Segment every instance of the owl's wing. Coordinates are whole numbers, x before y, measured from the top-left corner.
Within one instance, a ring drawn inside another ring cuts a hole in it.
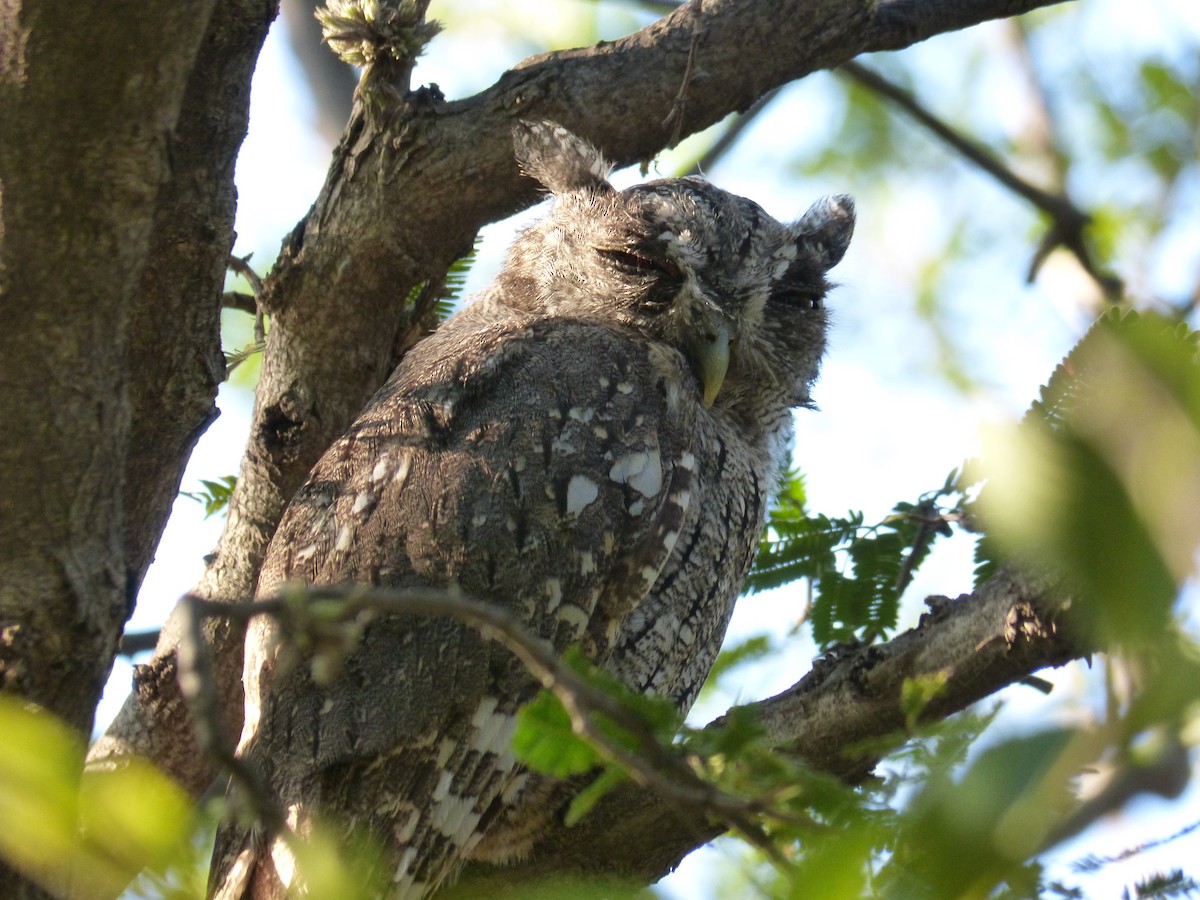
[[[327,453],[286,513],[264,565],[260,594],[294,578],[322,584],[352,581],[392,586],[457,584],[466,593],[511,608],[529,629],[561,650],[579,643],[597,663],[606,660],[625,618],[648,594],[671,554],[689,507],[695,461],[689,446],[693,429],[679,392],[696,389],[680,357],[604,325],[537,321],[484,328],[458,318],[415,349],[347,435]],[[390,865],[402,884],[438,884],[494,821],[509,814],[523,782],[509,748],[516,710],[537,687],[508,653],[452,620],[394,618],[373,623],[334,685],[318,688],[301,667],[275,679],[272,624],[262,621],[248,643],[246,754],[264,768],[285,806],[296,804],[368,827],[400,848]]]

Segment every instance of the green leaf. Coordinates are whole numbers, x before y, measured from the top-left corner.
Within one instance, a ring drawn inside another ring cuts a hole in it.
[[[627,777],[622,770],[611,767],[605,770],[573,798],[564,816],[564,823],[567,827],[571,827],[578,823],[602,798],[618,785],[625,781]]]
[[[476,236],[472,248],[467,254],[451,263],[437,290],[434,300],[434,320],[439,323],[450,316],[461,299],[469,272],[475,263],[480,245],[480,238]],[[406,299],[406,308],[412,308],[429,284],[426,280],[413,286]]]
[[[985,461],[992,478],[979,500],[983,521],[1003,551],[1064,579],[1069,589],[1082,597],[1081,612],[1089,620],[1101,645],[1153,642],[1165,626],[1181,584],[1194,572],[1200,529],[1200,381],[1195,332],[1156,316],[1112,313],[1103,316],[1059,366],[1022,424],[993,434]]]
[[[198,492],[180,491],[180,495],[204,504],[206,518],[211,516],[223,510],[227,507],[237,482],[237,476],[227,474],[216,481],[201,479],[201,484],[205,490]]]
[[[164,869],[182,849],[191,830],[191,800],[182,789],[147,762],[132,756],[115,769],[85,772],[81,777],[84,743],[72,729],[52,715],[7,693],[0,698],[0,819],[0,855],[43,885],[60,889],[66,879],[75,884],[88,886],[88,896],[116,896],[142,868]]]
[[[899,870],[894,889],[885,893],[889,896],[985,896],[1008,879],[1023,877],[1025,860],[1038,851],[1074,806],[1073,782],[1082,767],[1091,763],[1091,738],[1068,730],[1053,730],[1009,740],[981,753],[958,783],[944,777],[929,780],[903,816],[895,853]]]
[[[949,672],[941,671],[922,676],[905,679],[902,686],[901,697],[901,708],[905,716],[907,731],[913,731],[930,702],[936,699],[945,691],[949,677]]]
[[[587,772],[601,765],[602,759],[592,745],[574,732],[569,715],[556,696],[548,691],[542,691],[539,695],[519,710],[517,716],[517,726],[513,739],[513,748],[518,760],[530,768],[557,778],[564,778]]]
[[[240,348],[224,352],[226,367],[226,380],[228,380],[235,370],[254,356],[263,352],[266,345],[266,341],[253,341]]]
[[[721,649],[709,673],[705,687],[716,684],[722,676],[742,663],[759,660],[771,654],[774,650],[771,637],[767,635],[758,635],[749,638],[734,646]]]

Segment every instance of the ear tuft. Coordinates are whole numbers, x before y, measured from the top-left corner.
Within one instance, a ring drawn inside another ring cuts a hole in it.
[[[855,203],[850,195],[837,195],[817,200],[791,228],[797,244],[810,250],[825,270],[832,268],[841,260],[851,240],[855,223]]]
[[[535,122],[522,120],[512,127],[516,159],[522,171],[537,180],[555,195],[582,190],[606,191],[612,189],[607,180],[610,166],[593,146],[552,121]]]

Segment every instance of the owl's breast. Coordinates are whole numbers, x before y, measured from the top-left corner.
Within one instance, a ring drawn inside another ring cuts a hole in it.
[[[694,436],[697,468],[692,500],[675,548],[647,597],[627,618],[608,667],[635,689],[673,698],[684,710],[690,707],[709,672],[721,644],[738,595],[753,560],[778,468],[773,459],[774,441],[752,442],[731,422],[718,414],[701,418]]]

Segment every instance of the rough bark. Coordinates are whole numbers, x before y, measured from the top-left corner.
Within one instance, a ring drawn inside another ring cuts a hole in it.
[[[133,414],[131,450],[127,471],[127,505],[134,515],[125,535],[129,564],[140,582],[170,512],[188,458],[197,439],[215,416],[215,393],[225,370],[219,343],[219,311],[225,267],[234,238],[233,221],[235,207],[234,164],[248,124],[250,76],[277,5],[271,0],[226,0],[216,6],[189,77],[171,147],[172,177],[159,195],[152,246],[132,315],[129,369],[138,376],[130,392]],[[134,702],[127,702],[116,722],[92,748],[92,760],[110,760],[134,751],[157,761],[168,771],[185,770],[199,754],[175,683],[174,630],[164,629],[169,648],[152,667],[139,668],[134,680]],[[222,683],[227,709],[237,711],[242,701],[237,669],[230,667]],[[216,642],[239,643],[228,623],[209,623]],[[135,715],[141,707],[154,708],[171,727]],[[241,722],[238,711],[229,727]]]
[[[127,0],[86,8],[54,2],[8,0],[0,8],[0,356],[4,360],[5,382],[0,395],[0,644],[0,681],[87,732],[137,587],[125,550],[126,524],[131,518],[123,488],[131,436],[137,433],[132,401],[138,374],[129,370],[129,352],[139,287],[153,238],[156,206],[171,173],[170,145],[192,65],[214,2],[197,0],[153,6]],[[146,538],[148,553],[158,540]]]
[[[224,143],[215,138],[225,124],[214,101],[196,99],[195,65],[216,0],[193,0],[151,5],[127,0],[91,6],[34,0],[8,0],[0,4],[0,348],[5,373],[0,398],[0,667],[0,688],[21,693],[87,733],[142,576],[157,544],[194,438],[211,418],[220,357],[215,324],[223,264],[232,236],[232,159],[245,128]],[[41,896],[37,887],[0,873],[4,896]],[[248,91],[249,67],[241,73],[241,92]],[[201,121],[213,130],[196,134]]]

